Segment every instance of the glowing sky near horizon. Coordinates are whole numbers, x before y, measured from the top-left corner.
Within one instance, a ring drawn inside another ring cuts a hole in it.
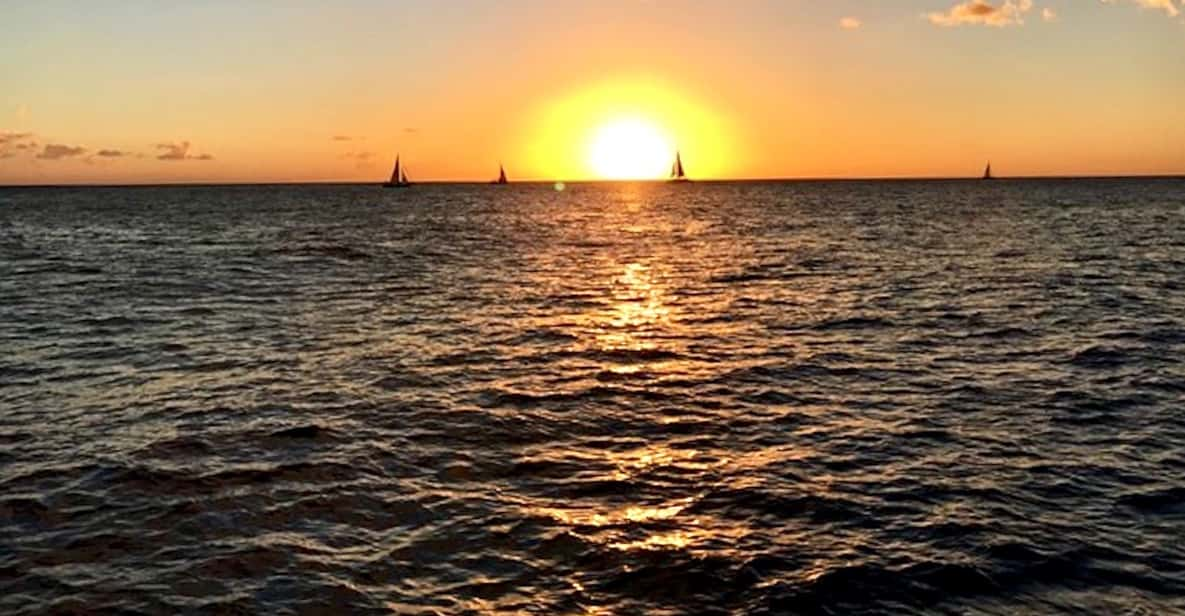
[[[215,181],[382,180],[399,151],[418,180],[489,180],[503,161],[512,179],[578,179],[637,175],[632,169],[670,168],[653,162],[664,147],[678,147],[691,177],[860,177],[976,175],[988,158],[1003,175],[1185,173],[1185,4],[1178,0],[872,0],[664,1],[430,0],[314,2],[49,1],[5,4],[0,22],[0,183]],[[595,145],[617,126],[638,121],[631,133],[653,152],[626,169]]]

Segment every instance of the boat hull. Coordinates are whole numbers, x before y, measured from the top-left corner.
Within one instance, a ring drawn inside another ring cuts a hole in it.
[[[392,183],[388,182],[382,184],[382,187],[387,188],[408,188],[412,185],[409,183]]]

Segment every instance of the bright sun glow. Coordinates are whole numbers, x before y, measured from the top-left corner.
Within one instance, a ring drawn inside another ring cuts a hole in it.
[[[588,152],[589,164],[598,176],[607,179],[656,179],[666,176],[674,156],[674,150],[669,141],[655,124],[638,117],[613,119],[598,127],[590,140]]]
[[[730,126],[727,119],[700,103],[696,94],[648,79],[620,78],[572,90],[544,101],[527,113],[532,119],[531,131],[523,140],[524,152],[513,153],[522,163],[518,176],[539,177],[551,180],[622,179],[664,179],[669,175],[677,146],[688,175],[697,179],[733,176],[745,163],[745,150],[736,146],[731,137],[738,132]]]

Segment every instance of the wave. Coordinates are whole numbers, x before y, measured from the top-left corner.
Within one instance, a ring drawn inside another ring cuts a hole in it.
[[[144,466],[100,468],[92,481],[99,481],[113,489],[160,495],[186,495],[212,493],[243,486],[255,486],[279,483],[346,483],[376,475],[376,470],[338,462],[291,462],[265,466],[252,466],[232,468],[203,473],[196,473],[169,468]]]
[[[890,328],[895,326],[890,320],[873,317],[842,317],[825,320],[817,323],[808,328],[817,331],[833,331],[856,330]]]
[[[315,424],[309,424],[286,428],[274,431],[267,435],[270,438],[283,439],[312,440],[329,436],[331,431]]]
[[[307,243],[279,247],[271,250],[269,254],[285,257],[304,257],[327,258],[344,261],[364,261],[373,259],[374,255],[356,246],[346,244],[330,243]]]
[[[779,494],[757,489],[716,488],[709,491],[689,508],[689,512],[710,512],[731,516],[740,516],[746,519],[751,515],[767,516],[771,519],[785,519],[804,517],[819,523],[864,521],[868,519],[865,507],[853,501],[836,497],[827,497],[814,494]]]
[[[1075,350],[1069,358],[1068,363],[1081,367],[1101,369],[1118,367],[1128,363],[1133,359],[1129,352],[1119,348],[1101,345],[1092,345]]]
[[[1185,511],[1185,487],[1179,486],[1126,494],[1121,496],[1118,501],[1120,505],[1144,512],[1164,513],[1171,511]]]
[[[487,408],[498,407],[530,408],[544,406],[572,406],[594,403],[623,402],[631,399],[655,401],[674,400],[669,394],[645,388],[633,389],[629,388],[598,385],[573,391],[549,393],[533,393],[496,389],[480,391],[475,398],[479,405]]]

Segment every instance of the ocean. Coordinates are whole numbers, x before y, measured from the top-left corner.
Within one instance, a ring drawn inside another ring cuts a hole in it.
[[[0,613],[196,614],[1168,614],[1185,607],[1185,179],[1078,180],[781,182],[468,185],[427,184],[400,191],[359,185],[0,188]]]

